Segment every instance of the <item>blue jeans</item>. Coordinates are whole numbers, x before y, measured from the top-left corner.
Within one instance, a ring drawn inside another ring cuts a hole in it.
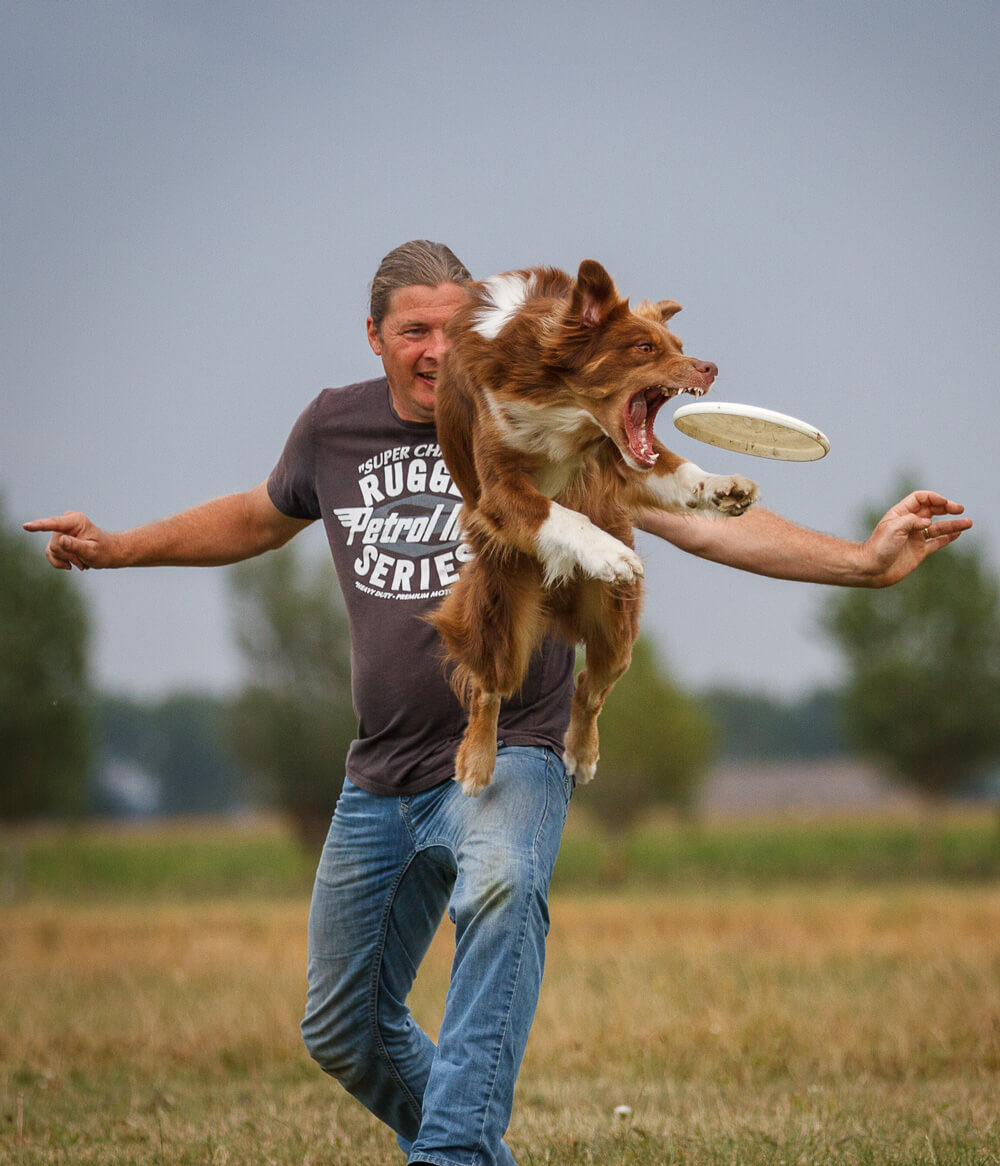
[[[345,782],[319,864],[309,919],[308,1001],[302,1031],[307,1048],[319,1065],[392,1129],[409,1161],[445,1166],[513,1166],[514,1158],[501,1140],[509,1122],[516,1079],[535,1012],[542,977],[548,918],[547,895],[573,785],[556,754],[541,747],[500,747],[492,785],[479,798],[467,798],[452,780],[409,797],[379,797]],[[457,945],[437,1047],[413,1020],[405,1000],[447,905]]]

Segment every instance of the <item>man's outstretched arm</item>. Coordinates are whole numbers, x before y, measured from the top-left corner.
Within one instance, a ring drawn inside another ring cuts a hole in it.
[[[812,531],[758,505],[740,517],[725,520],[673,514],[659,511],[643,511],[635,524],[643,530],[663,538],[686,551],[709,560],[770,577],[807,582],[876,588],[891,585],[906,576],[930,554],[944,548],[972,525],[971,520],[960,517],[965,507],[931,491],[914,491],[886,513],[863,544]]]
[[[52,532],[45,553],[51,565],[61,570],[139,566],[217,566],[239,561],[281,546],[311,522],[287,517],[272,504],[264,483],[249,491],[218,498],[163,519],[124,531],[108,532],[96,526],[85,514],[74,512],[24,523],[24,530]]]

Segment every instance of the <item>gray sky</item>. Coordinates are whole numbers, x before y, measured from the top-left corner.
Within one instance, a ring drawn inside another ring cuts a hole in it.
[[[712,449],[675,432],[665,409],[657,430],[671,448],[713,470],[739,471],[759,480],[766,504],[809,526],[850,535],[865,504],[886,499],[901,471],[965,503],[994,562],[1000,541],[994,482],[1000,330],[997,326],[1000,5],[990,2],[773,2],[461,3],[64,2],[0,0],[2,331],[0,338],[0,482],[9,521],[82,508],[106,528],[127,527],[265,479],[297,414],[320,388],[378,374],[363,334],[367,285],[382,254],[411,236],[446,240],[478,276],[541,262],[573,269],[584,256],[601,260],[632,299],[675,297],[686,306],[675,325],[688,351],[721,366],[713,397],[774,407],[805,418],[829,434],[833,451],[820,463],[785,465]],[[676,675],[695,686],[714,681],[787,693],[840,675],[838,659],[815,629],[825,589],[763,580],[698,561],[647,538],[647,619]],[[95,670],[106,687],[152,694],[180,685],[224,689],[238,678],[222,570],[163,570],[73,575],[97,615]],[[319,554],[324,538],[314,529],[302,536]]]

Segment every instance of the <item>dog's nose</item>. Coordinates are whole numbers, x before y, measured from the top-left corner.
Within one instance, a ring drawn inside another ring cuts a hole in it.
[[[718,374],[718,368],[713,362],[695,361],[694,368],[697,372],[708,375],[714,379]]]

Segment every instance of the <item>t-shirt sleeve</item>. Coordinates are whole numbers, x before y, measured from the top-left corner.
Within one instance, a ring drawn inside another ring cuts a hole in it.
[[[267,480],[268,494],[275,507],[290,518],[315,520],[321,517],[315,478],[316,452],[316,412],[319,398],[316,398],[302,413],[293,427],[280,458]]]

